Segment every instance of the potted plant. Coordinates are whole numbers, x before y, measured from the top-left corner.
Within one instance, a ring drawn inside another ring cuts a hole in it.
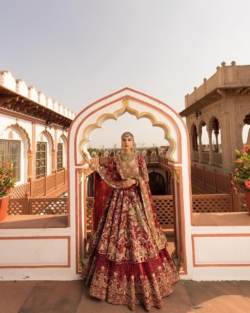
[[[236,166],[233,174],[233,178],[231,182],[233,186],[237,191],[239,193],[243,191],[245,192],[247,206],[250,214],[250,145],[246,145],[242,150],[235,150],[236,152],[236,161],[235,159]]]
[[[0,221],[4,220],[6,218],[7,214],[9,199],[9,198],[11,191],[15,184],[15,182],[13,170],[13,165],[9,163],[5,163],[0,166]]]
[[[153,149],[149,148],[147,150],[147,156],[151,156],[152,150]]]
[[[99,155],[99,157],[103,157],[104,155],[104,150],[105,152],[104,145],[100,148],[102,149],[99,149],[98,157]]]
[[[102,149],[98,149],[98,155],[99,157],[103,157],[103,154],[104,150]]]
[[[87,150],[89,152],[90,156],[94,150],[95,149],[90,146]]]
[[[159,147],[156,146],[154,147],[155,151],[157,157],[159,153]]]

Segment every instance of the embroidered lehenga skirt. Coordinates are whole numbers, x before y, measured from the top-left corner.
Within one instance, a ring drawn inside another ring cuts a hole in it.
[[[104,300],[112,304],[124,304],[128,305],[130,309],[134,309],[136,304],[143,303],[148,311],[153,306],[158,308],[162,307],[162,298],[170,295],[172,291],[171,285],[179,280],[179,274],[166,248],[167,244],[166,239],[159,224],[154,209],[150,222],[143,205],[144,204],[139,188],[132,186],[125,189],[113,189],[97,229],[93,237],[89,253],[89,259],[83,270],[82,276],[86,279],[86,283],[90,288],[89,292],[91,296]],[[152,235],[152,224],[153,223],[154,232]]]

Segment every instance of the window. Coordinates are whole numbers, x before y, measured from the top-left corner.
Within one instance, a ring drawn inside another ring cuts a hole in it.
[[[21,141],[15,140],[0,140],[0,166],[4,163],[13,163],[14,177],[16,181],[20,181],[20,169],[21,149]]]
[[[164,178],[160,173],[156,172],[153,172],[149,173],[149,183],[152,195],[166,195],[166,187],[165,183]]]
[[[62,143],[58,143],[57,148],[57,171],[61,171],[63,168],[63,145]]]
[[[43,176],[47,173],[47,166],[46,168],[47,162],[47,143],[45,142],[37,142],[37,146],[36,161],[36,178],[39,178]]]

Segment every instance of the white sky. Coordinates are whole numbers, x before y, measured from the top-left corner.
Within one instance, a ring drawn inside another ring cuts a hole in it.
[[[215,73],[216,67],[224,60],[228,65],[234,60],[238,65],[249,64],[250,48],[249,34],[250,30],[250,0],[173,0],[19,0],[1,0],[0,70],[10,70],[16,78],[22,78],[29,85],[35,86],[38,91],[42,91],[48,96],[74,111],[78,112],[91,103],[126,86],[145,93],[166,103],[179,112],[184,109],[184,96],[203,83],[203,78],[208,78]],[[162,145],[166,143],[161,129],[151,126],[149,121],[136,121],[131,115],[127,120],[123,115],[117,122],[111,121],[104,122],[102,130],[93,131],[91,145],[96,147],[120,144],[120,135],[125,129],[134,132],[137,143]],[[114,133],[119,136],[114,138]]]

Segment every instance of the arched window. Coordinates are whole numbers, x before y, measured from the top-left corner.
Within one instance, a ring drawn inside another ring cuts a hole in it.
[[[193,149],[194,151],[198,151],[198,136],[197,129],[196,125],[193,125],[193,130],[192,139]]]
[[[149,172],[149,183],[152,195],[166,195],[166,187],[164,177],[159,173],[155,172],[151,172],[150,174]]]
[[[63,168],[63,143],[58,143],[57,146],[57,171],[61,171]]]
[[[15,177],[16,181],[20,181],[20,168],[21,148],[21,141],[19,140],[0,140],[0,166],[4,163],[12,163],[13,167],[14,175],[14,179]]]
[[[36,177],[37,179],[43,176],[47,173],[47,143],[45,142],[37,142],[36,162]]]

